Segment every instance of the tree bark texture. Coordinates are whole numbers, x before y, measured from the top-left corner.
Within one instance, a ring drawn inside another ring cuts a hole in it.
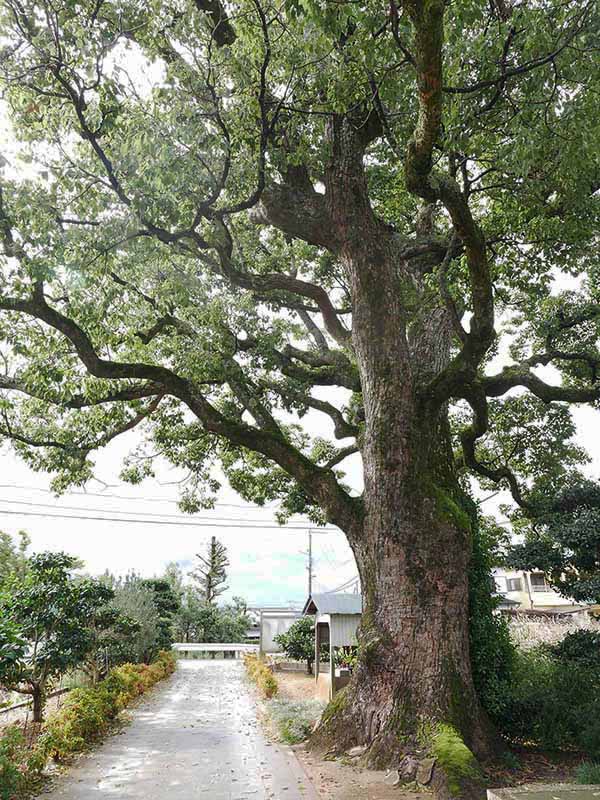
[[[39,687],[33,687],[32,691],[33,711],[33,723],[42,723],[44,718],[44,697],[43,690]]]
[[[452,726],[476,755],[488,756],[494,736],[476,697],[471,671],[468,630],[468,568],[471,550],[471,518],[463,506],[452,453],[446,403],[435,402],[428,389],[450,364],[453,326],[450,310],[429,294],[422,274],[430,268],[407,260],[393,233],[377,220],[364,200],[366,192],[360,136],[344,118],[331,124],[333,159],[327,186],[335,235],[353,299],[352,349],[359,369],[365,425],[359,438],[364,472],[363,516],[346,531],[357,561],[363,592],[363,616],[359,633],[360,659],[350,684],[328,710],[313,742],[344,748],[363,743],[369,744],[368,759],[376,765],[391,765],[405,753],[427,750],[422,732],[440,724]]]

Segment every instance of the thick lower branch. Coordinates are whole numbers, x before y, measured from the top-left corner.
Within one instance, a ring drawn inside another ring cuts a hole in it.
[[[99,357],[90,338],[77,323],[49,306],[44,297],[42,283],[37,283],[32,298],[25,300],[0,296],[0,310],[22,313],[40,320],[61,333],[71,342],[79,358],[91,375],[106,379],[137,379],[155,382],[163,388],[161,394],[169,394],[181,400],[196,416],[207,431],[224,438],[236,445],[261,453],[275,462],[296,480],[303,490],[325,510],[330,521],[347,530],[352,530],[361,516],[360,501],[351,498],[339,485],[332,471],[319,467],[297,449],[279,433],[259,430],[241,421],[227,418],[206,399],[191,381],[178,375],[166,367],[138,362],[131,363],[108,360]]]
[[[524,387],[542,400],[547,403],[558,401],[573,403],[588,403],[600,399],[600,386],[582,388],[574,386],[554,386],[546,383],[528,369],[520,366],[507,367],[500,373],[494,376],[485,377],[481,379],[482,386],[487,396],[492,397],[502,396],[511,389],[517,387]]]

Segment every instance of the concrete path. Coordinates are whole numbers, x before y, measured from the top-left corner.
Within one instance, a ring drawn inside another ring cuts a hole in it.
[[[212,661],[179,661],[177,671],[132,711],[132,722],[122,733],[112,736],[90,754],[85,756],[63,777],[59,777],[45,797],[54,800],[95,800],[99,798],[118,798],[124,800],[315,800],[316,796],[290,749],[267,742],[257,720],[255,704],[246,685],[241,662],[232,660]]]

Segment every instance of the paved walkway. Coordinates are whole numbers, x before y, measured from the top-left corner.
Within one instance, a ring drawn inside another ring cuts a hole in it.
[[[117,798],[124,800],[310,800],[317,798],[291,751],[266,741],[257,720],[255,705],[246,686],[241,663],[233,660],[213,661],[179,661],[177,672],[132,711],[133,721],[120,734],[110,737],[90,754],[84,757],[44,795],[52,800],[95,800],[99,798]]]

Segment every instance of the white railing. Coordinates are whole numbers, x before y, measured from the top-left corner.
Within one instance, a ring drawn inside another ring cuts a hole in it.
[[[258,652],[259,646],[255,644],[239,643],[174,643],[171,648],[178,652]]]

